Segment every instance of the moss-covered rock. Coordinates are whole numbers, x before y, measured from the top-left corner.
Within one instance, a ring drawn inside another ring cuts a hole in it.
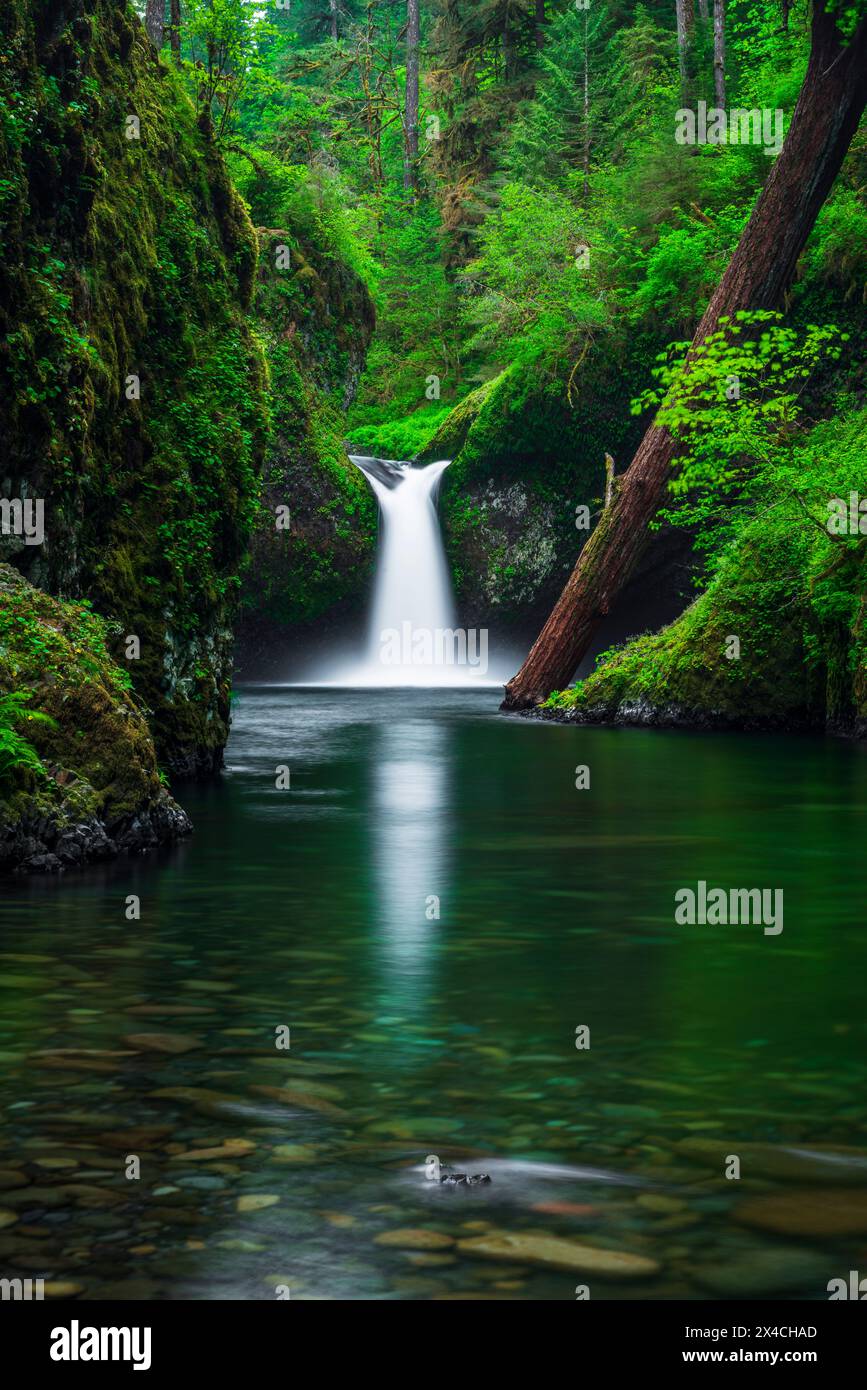
[[[611,453],[620,467],[628,462],[639,432],[628,410],[633,387],[618,363],[600,353],[589,356],[572,383],[572,404],[567,396],[564,374],[554,369],[546,374],[514,366],[466,397],[445,421],[424,450],[423,458],[454,457],[454,462],[444,477],[441,500],[444,534],[462,622],[471,627],[493,623],[500,629],[534,630],[543,621],[564,584],[588,531],[576,529],[576,508],[586,505],[592,514],[600,505],[604,491],[606,453]]]
[[[361,604],[372,573],[377,531],[377,507],[364,477],[349,460],[343,442],[343,411],[354,393],[374,324],[372,303],[361,281],[351,271],[299,241],[290,230],[262,230],[254,310],[269,364],[272,430],[260,502],[244,577],[243,608],[238,632],[237,661],[242,673],[262,673],[272,659],[279,661],[311,629],[323,630]]]
[[[162,784],[146,713],[133,690],[129,674],[112,660],[108,652],[111,630],[87,603],[62,602],[34,587],[13,567],[0,563],[0,707],[7,692],[17,691],[27,704],[13,731],[19,756],[10,765],[0,760],[0,870],[50,871],[127,851],[140,851],[190,832],[189,821]],[[10,742],[10,730],[0,719],[0,749]],[[36,757],[20,757],[20,740]]]
[[[157,57],[133,11],[116,0],[8,0],[0,12],[0,424],[5,445],[0,465],[0,497],[43,499],[46,535],[43,545],[28,546],[15,534],[0,539],[0,553],[41,586],[62,596],[89,595],[98,611],[119,621],[118,634],[139,637],[142,657],[129,665],[133,684],[153,713],[159,751],[169,766],[186,773],[209,772],[219,765],[228,730],[233,618],[239,591],[238,572],[252,526],[267,428],[266,374],[262,348],[245,319],[258,261],[255,235],[206,124],[199,121],[176,73]]]
[[[778,503],[771,522],[767,515],[753,522],[727,552],[709,588],[673,623],[658,634],[638,636],[623,647],[601,655],[595,672],[568,690],[556,694],[533,715],[574,722],[747,729],[826,730],[862,737],[867,733],[867,639],[865,635],[865,592],[867,588],[867,539],[836,542],[807,519],[795,501]]]

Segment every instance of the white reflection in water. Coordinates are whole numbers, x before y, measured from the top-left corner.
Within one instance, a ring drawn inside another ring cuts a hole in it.
[[[448,756],[449,729],[431,722],[399,720],[382,727],[378,754],[373,769],[370,825],[376,918],[379,926],[383,991],[380,998],[395,1010],[409,1008],[423,990],[429,977],[432,948],[447,925],[451,903],[452,877],[449,824],[452,813]],[[439,899],[439,917],[427,915],[433,911],[432,899]]]

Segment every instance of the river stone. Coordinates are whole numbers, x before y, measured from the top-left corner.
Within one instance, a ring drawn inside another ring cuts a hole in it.
[[[679,1199],[663,1194],[653,1193],[647,1193],[639,1196],[636,1200],[636,1205],[644,1210],[663,1215],[674,1215],[686,1211],[686,1203]]]
[[[303,1093],[320,1097],[324,1099],[339,1102],[345,1100],[345,1091],[330,1082],[326,1082],[303,1071],[296,1071],[286,1078],[284,1085],[289,1087],[298,1086]],[[269,1061],[277,1062],[282,1069],[286,1070],[287,1064],[281,1059],[262,1059],[257,1061],[257,1065],[264,1065]]]
[[[0,1190],[6,1190],[23,1187],[29,1185],[30,1180],[27,1175],[16,1170],[10,1169],[0,1169]]]
[[[785,1235],[797,1235],[809,1237],[828,1237],[867,1234],[867,1189],[828,1189],[806,1188],[751,1198],[738,1204],[732,1212],[733,1219],[742,1224]]]
[[[243,1098],[207,1088],[188,1086],[162,1087],[148,1093],[148,1099],[165,1099],[186,1102],[196,1105],[202,1102],[218,1102],[243,1104]]]
[[[345,1118],[348,1113],[321,1097],[290,1089],[257,1084],[249,1087],[250,1092],[281,1104],[315,1111],[336,1118]]]
[[[318,1148],[313,1145],[296,1143],[277,1144],[272,1150],[270,1156],[271,1161],[285,1164],[304,1165],[310,1165],[317,1162]]]
[[[657,1261],[627,1252],[598,1248],[567,1239],[557,1238],[544,1234],[493,1231],[484,1235],[458,1241],[458,1250],[465,1254],[486,1258],[542,1265],[615,1279],[646,1278],[659,1272],[660,1266]]]
[[[728,1261],[697,1268],[694,1276],[697,1284],[716,1295],[735,1297],[769,1297],[801,1292],[824,1296],[829,1275],[828,1260],[812,1251],[786,1245],[778,1249],[736,1251]]]
[[[0,1229],[4,1229],[12,1225],[18,1221],[18,1217],[16,1213],[10,1210],[4,1209],[0,1209]]]
[[[167,1033],[137,1033],[124,1036],[124,1041],[136,1049],[172,1054],[182,1054],[201,1047],[201,1041],[189,1034]]]
[[[455,1244],[454,1237],[438,1232],[419,1228],[406,1228],[382,1233],[375,1238],[374,1243],[381,1246],[394,1247],[407,1250],[428,1251],[439,1251],[447,1249]]]
[[[185,1151],[171,1155],[171,1162],[199,1162],[217,1159],[230,1159],[247,1156],[255,1150],[256,1146],[253,1142],[242,1138],[229,1138],[219,1147],[206,1148]]]
[[[766,1143],[739,1143],[733,1140],[726,1143],[717,1140],[687,1139],[678,1142],[675,1146],[680,1153],[708,1164],[723,1173],[728,1154],[740,1157],[742,1178],[756,1175],[790,1181],[861,1185],[867,1184],[867,1150],[851,1147],[818,1144],[802,1145],[777,1145]]]
[[[260,1211],[279,1203],[280,1199],[278,1195],[258,1193],[253,1193],[238,1197],[236,1207],[239,1213],[250,1213]]]

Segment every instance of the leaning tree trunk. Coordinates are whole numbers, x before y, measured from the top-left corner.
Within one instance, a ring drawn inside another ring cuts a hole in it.
[[[159,50],[163,44],[163,31],[165,16],[165,0],[147,0],[145,15],[145,26],[152,43]]]
[[[721,110],[725,109],[726,94],[725,81],[725,15],[724,0],[713,0],[713,26],[714,48],[713,67],[714,77],[715,107]]]
[[[694,348],[716,328],[720,317],[751,309],[771,309],[778,305],[792,277],[799,257],[847,151],[867,101],[867,20],[862,20],[848,44],[843,41],[825,0],[815,0],[810,60],[786,139],[730,262],[695,334]],[[570,682],[600,622],[608,613],[642,553],[647,525],[662,502],[676,446],[666,430],[651,424],[640,445],[612,506],[608,508],[585,546],[561,596],[522,667],[507,686],[503,709],[533,706]]]
[[[419,140],[419,65],[420,9],[419,0],[407,0],[406,75],[405,116],[406,133],[405,138],[404,186],[407,191],[415,190],[417,183]]]

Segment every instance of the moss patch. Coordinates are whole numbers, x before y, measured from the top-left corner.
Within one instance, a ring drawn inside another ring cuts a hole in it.
[[[69,863],[89,857],[88,847],[98,843],[101,854],[115,853],[121,841],[137,847],[187,831],[189,824],[162,784],[146,713],[134,692],[129,674],[114,663],[108,652],[110,629],[86,602],[61,602],[33,586],[11,566],[0,564],[0,694],[12,690],[29,692],[27,708],[49,717],[46,721],[24,718],[19,729],[42,763],[40,771],[22,766],[0,803],[0,867],[19,867],[21,842],[32,841],[25,857],[53,856],[54,849],[80,827],[79,853],[70,855]],[[129,833],[136,822],[146,830],[142,838]]]

